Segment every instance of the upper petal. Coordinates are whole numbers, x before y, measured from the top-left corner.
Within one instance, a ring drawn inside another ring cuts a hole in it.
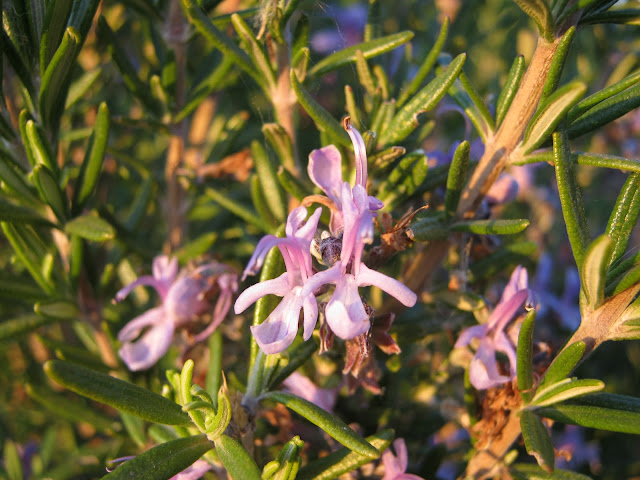
[[[178,261],[176,257],[171,258],[164,256],[158,256],[154,258],[152,268],[153,275],[156,279],[169,282],[170,283],[174,280],[178,272]]]
[[[261,268],[266,256],[271,249],[285,240],[270,234],[263,237],[258,243],[243,273],[241,280],[244,280],[247,276],[256,274]]]
[[[313,183],[322,189],[329,198],[335,202],[339,208],[341,201],[342,175],[342,159],[339,150],[333,145],[329,145],[320,149],[313,150],[309,155],[308,170],[309,176]]]
[[[303,334],[303,338],[306,342],[310,338],[317,322],[318,314],[318,310],[316,298],[313,294],[305,296],[303,302],[304,318],[303,327],[304,325]]]
[[[516,313],[526,302],[530,295],[530,291],[526,289],[515,292],[514,295],[499,303],[491,314],[487,322],[488,327],[495,331],[502,330],[513,317]]]
[[[501,303],[505,301],[511,297],[517,292],[528,288],[528,274],[526,269],[522,265],[518,265],[512,273],[509,281],[505,287],[499,303]]]
[[[260,282],[244,290],[238,297],[234,305],[234,311],[237,315],[242,312],[260,298],[266,295],[271,294],[283,297],[291,288],[288,279],[287,271],[277,278]]]
[[[133,290],[139,286],[152,286],[160,295],[163,300],[168,291],[168,286],[163,281],[159,280],[152,276],[145,275],[139,277],[133,282],[118,291],[114,299],[116,303],[124,300]]]

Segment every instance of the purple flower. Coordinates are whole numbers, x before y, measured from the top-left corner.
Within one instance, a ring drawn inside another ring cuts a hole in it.
[[[393,447],[396,453],[395,457],[390,448],[388,448],[382,455],[382,460],[385,472],[382,480],[424,480],[423,478],[413,474],[409,474],[405,473],[408,466],[408,458],[406,444],[402,438],[398,438],[393,443]]]
[[[120,356],[130,370],[135,371],[147,369],[156,363],[166,352],[170,346],[175,328],[176,328],[210,309],[210,295],[218,291],[219,295],[214,310],[211,324],[202,332],[195,337],[195,341],[201,341],[210,335],[225,317],[229,309],[232,295],[237,289],[237,276],[222,264],[210,263],[202,266],[192,272],[179,275],[177,259],[170,259],[164,255],[154,258],[153,267],[153,276],[142,276],[116,293],[115,301],[120,302],[135,288],[142,285],[153,287],[158,293],[162,301],[161,305],[151,309],[131,321],[120,330],[117,338],[123,343],[119,351]]]
[[[286,237],[280,238],[269,234],[261,239],[244,272],[243,279],[250,274],[254,274],[260,269],[269,250],[277,245],[281,252],[287,271],[277,278],[259,283],[245,290],[237,299],[234,307],[235,313],[239,314],[263,296],[270,294],[282,297],[282,301],[262,324],[250,328],[260,348],[267,354],[279,353],[288,347],[293,341],[297,333],[300,310],[304,310],[304,326],[303,337],[305,341],[311,337],[317,321],[317,303],[313,291],[302,293],[302,286],[313,273],[310,245],[315,233],[321,212],[321,208],[317,209],[305,223],[307,212],[305,207],[298,207],[289,214],[285,231]]]
[[[563,433],[554,435],[555,450],[559,456],[556,461],[556,467],[558,468],[575,470],[584,464],[588,463],[592,471],[597,472],[600,466],[600,452],[598,446],[595,442],[586,442],[584,436],[584,429],[574,425],[566,425]]]
[[[489,317],[486,323],[468,328],[463,331],[455,344],[455,348],[469,345],[474,338],[481,340],[469,367],[470,381],[476,389],[481,390],[495,387],[511,380],[516,375],[516,353],[515,348],[505,331],[506,327],[523,305],[527,308],[533,308],[533,295],[528,286],[528,278],[526,269],[519,265],[512,274],[510,280],[504,290],[500,301]],[[496,355],[498,351],[503,352],[508,358],[510,370],[509,375],[502,375],[499,370]]]
[[[201,478],[205,473],[213,469],[213,466],[206,461],[200,459],[190,466],[181,472],[171,478],[170,480],[197,480]]]
[[[289,392],[302,398],[320,407],[328,412],[332,412],[336,402],[338,390],[337,388],[327,389],[318,387],[307,377],[297,371],[295,371],[285,379],[283,384]]]
[[[550,288],[551,278],[554,272],[553,258],[546,251],[540,257],[533,283],[536,293],[541,299],[541,307],[538,313],[540,316],[547,314],[551,310],[556,314],[562,326],[570,330],[575,330],[579,327],[581,320],[581,314],[579,306],[580,279],[577,268],[568,266],[565,270],[564,289],[561,298],[551,292]]]
[[[413,306],[417,299],[416,294],[399,281],[366,267],[361,261],[364,245],[373,241],[373,219],[376,211],[383,207],[383,203],[374,197],[368,196],[366,191],[367,175],[367,160],[364,142],[359,132],[346,121],[345,127],[353,142],[356,160],[356,183],[352,189],[348,182],[342,182],[341,165],[336,159],[339,153],[335,147],[311,152],[309,166],[309,176],[338,206],[343,228],[340,258],[327,270],[317,273],[306,282],[302,290],[303,294],[309,294],[326,284],[336,284],[335,290],[325,309],[326,320],[332,331],[338,336],[344,339],[352,339],[367,332],[370,327],[369,315],[366,311],[358,290],[359,287],[374,285],[397,299],[406,306]],[[336,215],[332,211],[332,225]],[[340,180],[342,189],[337,189]],[[332,228],[332,233],[338,233]]]

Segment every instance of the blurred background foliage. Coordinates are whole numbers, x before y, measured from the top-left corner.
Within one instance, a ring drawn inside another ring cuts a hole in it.
[[[5,237],[0,237],[0,386],[0,444],[5,446],[1,477],[15,478],[20,468],[25,478],[95,478],[104,474],[107,460],[137,452],[150,443],[148,425],[134,417],[60,389],[46,379],[41,367],[47,359],[56,357],[78,362],[159,392],[168,368],[175,368],[177,358],[195,358],[197,383],[203,384],[210,355],[205,345],[190,346],[186,332],[159,364],[144,373],[128,373],[115,354],[115,333],[138,312],[156,303],[154,295],[136,290],[132,300],[115,305],[110,302],[116,291],[150,269],[152,258],[169,247],[167,156],[173,136],[187,138],[178,174],[181,199],[177,215],[184,234],[173,250],[183,264],[205,258],[223,261],[241,272],[259,237],[275,226],[249,206],[256,203],[248,183],[255,174],[252,140],[266,147],[262,125],[276,120],[273,106],[253,77],[230,64],[219,50],[189,26],[176,33],[187,37],[184,75],[173,50],[176,41],[168,23],[169,1],[145,0],[78,2],[90,9],[84,43],[68,73],[71,79],[63,114],[48,123],[38,96],[46,71],[29,31],[32,26],[22,1],[3,0],[4,46],[10,38],[28,71],[21,76],[4,48],[1,163],[6,186],[5,169],[25,174],[28,166],[19,117],[23,109],[45,126],[42,134],[55,147],[50,153],[61,171],[53,173],[61,193],[74,193],[102,102],[108,106],[110,125],[102,170],[95,191],[73,211],[64,212],[65,220],[85,216],[106,220],[97,227],[104,241],[94,242],[86,232],[61,239],[46,221],[64,225],[51,209],[44,206],[32,184],[18,202],[3,189],[2,204],[24,205],[38,212],[39,220],[20,225],[20,234],[43,249],[42,281],[51,291],[45,296]],[[474,323],[472,313],[455,309],[441,299],[431,298],[397,318],[392,331],[403,352],[396,356],[378,356],[383,392],[377,396],[363,389],[337,398],[336,414],[357,424],[364,436],[389,426],[408,443],[414,472],[431,479],[442,461],[458,474],[469,446],[467,438],[456,439],[456,423],[464,412],[463,372],[449,357],[459,328]],[[453,57],[466,52],[465,71],[492,110],[515,55],[530,59],[537,37],[533,23],[509,0],[418,0],[380,3],[380,11],[372,23],[378,37],[408,30],[414,32],[412,42],[368,62],[385,70],[391,87],[414,74],[435,40],[445,15],[450,18],[449,36],[443,50]],[[510,260],[509,265],[524,263],[533,278],[542,250],[553,257],[548,290],[561,297],[566,269],[573,265],[558,199],[553,168],[543,163],[537,168],[511,167],[511,174],[526,168],[534,180],[516,201],[502,208],[503,218],[531,218],[531,227],[517,235],[475,243],[473,257],[478,260],[501,247],[532,241],[538,245]],[[639,26],[595,25],[579,29],[570,51],[561,84],[578,78],[590,86],[587,95],[628,75],[640,66]],[[367,2],[301,0],[299,8],[309,19],[310,70],[332,51],[362,41],[367,15]],[[604,379],[608,391],[640,397],[640,346],[637,342],[607,343],[577,370],[580,377]],[[585,429],[586,439],[599,445],[601,466],[584,463],[575,469],[602,480],[640,477],[640,441],[637,436]],[[592,233],[601,233],[626,176],[615,170],[581,166],[577,172]],[[572,149],[636,158],[640,155],[640,115],[637,110],[596,132],[572,141]],[[344,85],[352,85],[357,106],[362,110],[371,99],[360,83],[355,63],[306,82],[305,87],[336,120],[345,115]],[[419,146],[426,152],[448,152],[455,142],[476,140],[448,97],[428,117],[437,123]],[[244,389],[249,330],[242,318],[231,314],[221,329],[224,339],[223,369],[232,388]],[[240,9],[247,23],[259,27],[256,2],[229,0],[221,2],[202,0],[219,29],[233,35],[229,14]],[[302,370],[324,388],[337,387],[341,376],[343,350],[316,356]],[[298,157],[304,172],[309,151],[329,143],[303,109],[296,108]],[[535,337],[555,352],[570,333],[553,311],[541,320]],[[470,282],[473,290],[496,303],[511,270],[502,269],[498,275],[478,273]],[[258,418],[256,438],[279,433],[273,418]],[[433,188],[417,200],[397,203],[400,216],[411,205],[439,198]],[[266,439],[263,453],[266,461],[276,456],[281,443]],[[640,231],[633,231],[629,255],[636,254]],[[386,174],[372,171],[374,185],[379,186]],[[442,274],[435,279],[435,291],[450,279]],[[446,265],[459,269],[462,259],[451,257]],[[449,440],[446,448],[436,445],[435,435]],[[371,119],[362,116],[362,131],[371,126]],[[393,259],[389,271],[399,270],[400,260]],[[379,293],[372,292],[373,303],[381,304]],[[12,329],[18,317],[23,327]],[[31,95],[24,81],[31,78]]]

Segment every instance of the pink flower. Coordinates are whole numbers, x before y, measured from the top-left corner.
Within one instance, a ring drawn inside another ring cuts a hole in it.
[[[528,278],[526,269],[519,265],[512,274],[510,280],[504,290],[500,301],[489,317],[487,323],[468,328],[463,331],[455,344],[455,348],[469,345],[474,338],[480,339],[480,343],[472,360],[469,369],[471,383],[476,389],[481,390],[495,387],[511,380],[516,375],[516,354],[515,347],[504,330],[523,305],[529,309],[533,308],[533,295],[528,286]],[[509,375],[503,375],[499,372],[496,354],[499,350],[506,355],[509,362],[510,371]]]
[[[369,315],[366,311],[358,290],[361,287],[374,285],[393,296],[403,304],[410,307],[416,303],[417,297],[410,289],[400,282],[379,272],[370,269],[360,261],[366,243],[372,243],[374,234],[373,223],[375,211],[383,207],[383,203],[374,197],[368,196],[366,191],[367,175],[367,160],[364,142],[358,131],[347,122],[345,127],[353,142],[356,159],[356,182],[352,189],[348,182],[342,182],[339,197],[336,182],[342,178],[340,164],[330,154],[316,155],[309,164],[310,176],[327,194],[333,196],[332,200],[339,199],[339,207],[340,221],[343,225],[340,259],[329,269],[316,274],[305,283],[302,291],[303,295],[312,293],[325,284],[335,284],[336,288],[325,309],[326,320],[332,331],[338,336],[344,339],[352,339],[368,331],[370,327]],[[332,212],[332,224],[337,213]]]
[[[208,337],[222,321],[230,308],[231,297],[237,289],[237,276],[222,264],[210,263],[202,266],[192,272],[179,275],[177,259],[170,259],[164,255],[154,258],[153,267],[153,276],[143,276],[121,290],[116,294],[115,301],[120,302],[135,288],[142,285],[151,286],[157,291],[162,301],[161,305],[151,309],[131,321],[120,330],[117,338],[123,343],[119,351],[120,356],[130,370],[136,371],[151,368],[169,349],[175,328],[205,312],[211,307],[209,295],[217,290],[219,294],[214,310],[211,324],[202,332],[195,337],[195,341],[200,341]]]
[[[262,324],[250,328],[260,348],[267,354],[279,353],[287,348],[293,341],[297,333],[300,310],[304,310],[304,326],[303,337],[305,341],[311,337],[317,321],[317,304],[313,291],[302,293],[302,286],[313,273],[310,245],[315,233],[321,212],[319,207],[305,223],[307,213],[305,207],[298,207],[289,214],[285,231],[287,237],[281,238],[270,235],[263,237],[258,244],[255,251],[248,264],[243,277],[257,272],[262,265],[269,250],[276,246],[281,250],[287,271],[277,278],[259,283],[248,288],[237,298],[234,308],[237,315],[242,312],[261,297],[270,294],[282,297],[282,301]]]
[[[197,480],[201,478],[205,473],[213,469],[213,466],[204,460],[197,460],[195,463],[188,467],[184,470],[171,478],[170,480]]]
[[[396,453],[395,457],[389,447],[382,455],[382,460],[385,472],[382,480],[424,480],[423,478],[413,474],[409,474],[405,473],[408,466],[408,458],[406,444],[402,438],[398,438],[393,443],[393,447]]]
[[[283,381],[283,384],[289,392],[306,400],[329,412],[333,411],[337,398],[338,389],[334,388],[330,389],[320,388],[313,383],[310,379],[297,371],[295,371]]]

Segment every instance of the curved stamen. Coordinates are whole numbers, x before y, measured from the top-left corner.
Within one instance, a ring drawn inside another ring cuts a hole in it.
[[[366,147],[363,138],[357,129],[350,124],[350,117],[347,116],[343,121],[343,126],[350,137],[354,146],[356,173],[356,185],[360,185],[366,189],[367,177],[367,160]]]

